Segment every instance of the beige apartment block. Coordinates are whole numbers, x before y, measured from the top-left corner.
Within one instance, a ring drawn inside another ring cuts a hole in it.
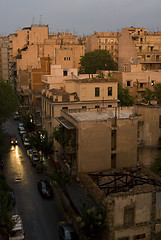
[[[139,117],[137,115],[133,115],[133,110],[129,108],[120,109],[112,108],[104,108],[90,109],[76,109],[62,110],[61,117],[57,117],[58,122],[62,125],[67,132],[66,133],[71,135],[71,143],[74,138],[75,145],[74,147],[69,144],[68,148],[64,149],[58,149],[59,153],[58,158],[62,163],[64,158],[71,168],[71,170],[76,169],[73,171],[80,172],[87,172],[109,170],[107,169],[115,168],[119,169],[125,167],[129,167],[135,165],[137,162],[137,126]],[[62,152],[66,152],[62,159]],[[67,151],[72,148],[73,152]]]
[[[57,66],[52,66],[52,74],[56,74],[55,78],[48,78],[48,83],[44,81],[46,76],[42,76],[44,86],[49,83],[51,87],[47,91],[47,87],[44,87],[44,90],[42,90],[42,124],[43,128],[47,130],[49,134],[52,134],[54,127],[58,125],[58,123],[54,118],[61,116],[61,109],[82,109],[95,108],[97,109],[103,107],[117,107],[118,100],[117,99],[117,83],[109,80],[101,79],[78,79],[72,78],[71,71],[74,72],[74,69],[69,69],[69,75],[63,77],[63,69],[59,68],[54,68]]]
[[[96,49],[101,49],[109,51],[109,52],[113,57],[116,62],[118,62],[118,41],[119,33],[117,32],[97,32],[95,31],[93,35],[87,37],[86,44],[86,50],[87,52],[94,51]]]
[[[137,63],[141,64],[143,69],[147,70],[156,69],[160,69],[161,67],[161,32],[154,32],[156,33],[148,32],[146,28],[142,28],[128,27],[130,28],[125,28],[120,32],[119,43],[118,45],[119,49],[119,56],[118,67],[119,71],[123,71],[124,65],[124,64],[133,63]]]
[[[35,26],[37,25],[31,25],[31,27],[25,27],[21,30],[17,31],[14,38],[12,40],[13,56],[17,56],[17,54],[19,54],[21,50],[22,49],[28,45],[34,45],[44,43],[44,40],[48,38],[48,25],[41,25]]]
[[[121,71],[115,72],[115,71],[111,73],[112,77],[118,81],[120,85],[124,88],[128,88],[129,92],[131,93],[134,98],[136,103],[138,103],[142,102],[142,95],[146,90],[147,88],[153,91],[155,83],[156,84],[160,84],[161,82],[161,71],[159,70],[142,70],[141,64],[134,65],[130,65],[128,64],[124,70],[125,71],[119,72]]]
[[[8,82],[9,78],[9,64],[8,49],[8,39],[4,37],[0,37],[0,79],[7,80]]]

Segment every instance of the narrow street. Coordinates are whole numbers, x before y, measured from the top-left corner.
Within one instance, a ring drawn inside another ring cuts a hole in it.
[[[41,179],[47,178],[41,173],[37,173],[31,163],[26,153],[26,149],[24,147],[20,137],[17,128],[18,124],[15,120],[9,119],[5,124],[5,129],[10,135],[15,135],[18,139],[18,146],[11,146],[10,151],[5,160],[5,164],[4,171],[8,184],[13,188],[15,195],[16,199],[16,203],[14,211],[14,214],[20,214],[22,218],[24,227],[25,235],[25,240],[58,240],[58,222],[64,220],[63,213],[58,204],[55,198],[51,199],[43,199],[38,191],[37,186],[37,182]]]

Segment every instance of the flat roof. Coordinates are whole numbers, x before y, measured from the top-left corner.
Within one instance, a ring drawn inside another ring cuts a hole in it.
[[[73,129],[75,129],[75,126],[73,124],[63,117],[56,117],[55,119],[62,125],[66,128],[70,130]]]
[[[121,110],[115,111],[114,109],[104,110],[103,110],[100,108],[97,109],[92,111],[80,111],[76,112],[72,111],[68,111],[68,114],[77,121],[95,121],[95,120],[99,121],[103,121],[108,119],[112,119],[116,117],[118,118],[116,119],[127,119],[131,116],[133,115],[133,110]]]

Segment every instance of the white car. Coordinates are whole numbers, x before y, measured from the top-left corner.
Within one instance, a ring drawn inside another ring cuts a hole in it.
[[[24,231],[21,217],[19,216],[21,215],[13,215],[12,217],[13,221],[14,219],[15,225],[13,228],[11,233],[9,237],[9,240],[23,240],[24,238]]]

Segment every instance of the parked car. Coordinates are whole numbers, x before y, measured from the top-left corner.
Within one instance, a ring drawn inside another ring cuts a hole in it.
[[[15,120],[19,120],[20,119],[20,115],[18,111],[14,113],[13,117]]]
[[[25,147],[28,148],[30,147],[30,144],[28,138],[24,138],[23,141]]]
[[[14,219],[15,225],[12,230],[12,231],[9,236],[9,240],[23,240],[24,238],[24,231],[21,217],[19,216],[21,215],[13,215],[12,217],[13,221]]]
[[[18,140],[16,136],[12,136],[11,135],[10,140],[11,145],[17,145],[18,144]]]
[[[19,123],[18,125],[18,129],[19,131],[21,127],[24,127],[24,124],[23,123]]]
[[[37,184],[39,192],[40,192],[41,196],[45,198],[49,198],[53,197],[53,190],[51,184],[47,181],[49,180],[40,180]]]
[[[27,150],[27,154],[30,159],[31,159],[34,149],[30,149],[32,148],[28,149]]]
[[[77,234],[74,228],[71,224],[65,223],[60,223],[59,226],[59,239],[62,240],[77,240],[79,239]]]
[[[36,166],[37,162],[41,161],[40,160],[40,158],[38,154],[32,154],[31,161],[33,166]]]
[[[10,195],[13,203],[13,207],[16,203],[16,200],[15,195],[13,190],[12,188],[9,192]]]

